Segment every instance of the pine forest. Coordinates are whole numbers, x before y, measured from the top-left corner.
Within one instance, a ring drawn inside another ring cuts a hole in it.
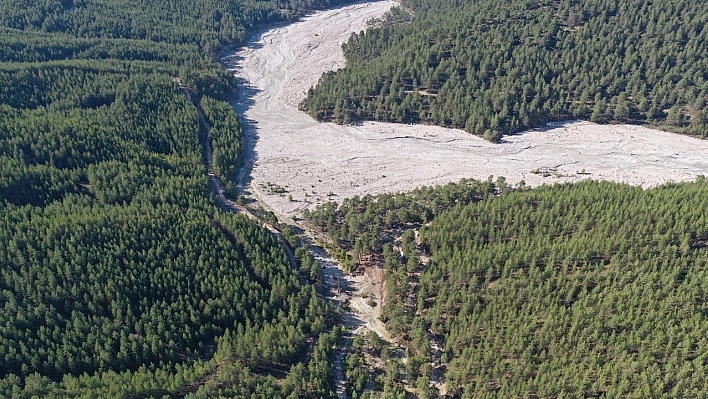
[[[0,219],[0,398],[50,397],[133,398],[162,397],[332,397],[331,356],[341,331],[334,327],[339,315],[290,266],[282,246],[271,233],[243,216],[221,212],[210,194],[202,143],[206,138],[199,111],[210,121],[215,173],[229,180],[239,157],[242,126],[229,102],[235,86],[231,76],[216,61],[216,50],[242,42],[253,26],[291,19],[305,10],[330,4],[313,2],[207,1],[20,1],[1,1],[0,7]]]
[[[693,183],[669,184],[648,190],[616,183],[590,181],[537,188],[510,187],[502,180],[481,182],[469,181],[405,193],[357,198],[323,206],[306,215],[311,222],[331,237],[338,247],[353,254],[376,255],[381,259],[375,266],[385,269],[387,298],[381,316],[396,340],[406,347],[407,363],[399,366],[399,377],[409,386],[424,387],[416,391],[420,397],[435,397],[431,382],[444,376],[447,397],[476,398],[525,397],[552,398],[584,398],[611,397],[646,398],[703,397],[707,392],[702,378],[708,357],[708,321],[706,289],[708,226],[705,213],[708,184],[703,177]]]
[[[708,396],[708,181],[700,174],[692,181],[646,187],[596,180],[529,187],[523,181],[508,183],[505,178],[469,179],[401,192],[392,187],[348,198],[331,192],[325,197],[314,179],[300,198],[288,197],[289,215],[238,186],[250,150],[252,166],[267,159],[248,147],[247,134],[258,123],[236,113],[239,90],[250,90],[219,62],[224,55],[247,44],[250,36],[345,4],[337,0],[0,0],[0,398],[289,398],[530,398],[703,398]],[[353,125],[376,121],[458,128],[492,141],[555,121],[577,120],[642,125],[703,139],[708,135],[708,3],[692,0],[559,0],[519,1],[401,0],[384,16],[341,44],[347,66],[325,74],[291,106],[308,120]],[[380,276],[359,299],[376,317],[356,325],[352,292],[340,282],[371,274]],[[270,182],[267,187],[283,196],[289,191]]]
[[[704,137],[708,134],[708,80],[706,75],[708,47],[708,4],[695,0],[659,1],[642,0],[598,1],[590,0],[512,1],[403,0],[399,8],[375,28],[352,36],[343,47],[348,65],[340,71],[325,73],[300,106],[316,119],[346,124],[364,120],[430,124],[459,128],[492,141],[499,141],[503,136],[541,125],[549,121],[579,119],[602,123],[618,122],[646,124],[677,132]]]

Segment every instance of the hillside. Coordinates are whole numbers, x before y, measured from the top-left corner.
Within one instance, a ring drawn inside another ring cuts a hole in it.
[[[323,6],[330,2],[191,1],[45,1],[0,1],[0,217],[4,222],[0,234],[0,397],[212,397],[216,395],[259,397],[332,397],[331,355],[339,330],[331,330],[338,316],[290,266],[281,243],[270,233],[245,217],[220,211],[209,188],[203,150],[206,135],[197,110],[178,83],[187,86],[210,122],[215,172],[228,182],[239,156],[242,127],[227,99],[234,91],[234,81],[214,59],[216,49],[241,42],[255,25],[291,19],[307,8]]]
[[[404,194],[357,198],[320,208],[307,217],[327,232],[339,246],[354,255],[382,259],[373,266],[385,268],[387,296],[381,316],[409,354],[402,380],[422,395],[429,395],[433,386],[443,388],[448,396],[466,398],[527,397],[702,397],[706,388],[699,378],[706,363],[705,337],[708,326],[705,291],[707,222],[703,212],[708,185],[702,177],[694,183],[670,184],[647,190],[617,183],[591,182],[545,186],[530,190],[511,190],[502,182],[466,182]]]
[[[344,48],[348,66],[336,72],[325,73],[300,106],[318,120],[347,124],[364,119],[402,123],[421,123],[459,128],[497,142],[502,136],[557,120],[580,119],[603,123],[640,123],[702,137],[708,133],[708,120],[706,75],[708,47],[706,20],[708,5],[696,0],[657,2],[642,0],[623,0],[616,2],[558,0],[538,2],[502,2],[483,0],[473,2],[405,0],[379,27],[352,36]]]

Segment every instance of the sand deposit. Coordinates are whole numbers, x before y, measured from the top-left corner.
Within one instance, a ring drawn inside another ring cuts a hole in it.
[[[501,144],[492,144],[459,130],[425,126],[366,122],[356,127],[318,123],[296,106],[324,72],[342,67],[344,63],[341,47],[351,33],[365,29],[369,20],[380,17],[394,4],[385,0],[314,13],[294,24],[279,26],[256,35],[247,47],[224,60],[246,87],[235,104],[237,110],[247,121],[247,164],[242,176],[249,192],[282,216],[294,215],[323,202],[359,195],[409,190],[422,185],[440,184],[465,178],[485,179],[490,175],[503,176],[513,184],[523,179],[527,185],[594,179],[603,179],[650,187],[669,181],[693,180],[697,175],[708,174],[708,142],[636,126],[623,125],[603,126],[587,122],[567,122],[509,137]]]

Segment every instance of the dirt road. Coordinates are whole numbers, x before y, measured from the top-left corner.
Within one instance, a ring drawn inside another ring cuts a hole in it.
[[[205,164],[212,191],[217,197],[218,204],[223,210],[242,214],[253,220],[259,220],[247,208],[232,201],[226,197],[224,185],[220,177],[215,174],[213,170],[213,151],[209,135],[211,127],[201,108],[198,103],[194,101],[192,90],[180,83],[180,88],[189,101],[193,103],[198,112],[202,126],[206,133],[202,144],[204,149],[205,160]],[[284,239],[280,231],[269,223],[264,222],[263,227],[267,229],[277,237],[286,254],[290,266],[294,269],[298,268],[297,263],[292,250],[288,244]]]

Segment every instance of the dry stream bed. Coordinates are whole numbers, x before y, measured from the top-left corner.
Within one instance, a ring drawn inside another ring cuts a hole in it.
[[[241,187],[283,220],[324,202],[360,195],[411,190],[416,187],[457,181],[463,178],[487,179],[490,175],[504,176],[511,185],[523,180],[528,186],[588,179],[609,180],[650,187],[670,181],[691,181],[698,175],[708,175],[708,141],[630,125],[599,125],[588,122],[566,122],[508,137],[500,144],[493,144],[459,130],[428,126],[367,122],[354,126],[319,123],[296,108],[309,88],[316,84],[322,73],[343,67],[345,62],[340,46],[351,34],[366,29],[368,22],[383,16],[395,3],[377,0],[314,13],[293,24],[277,26],[255,35],[246,47],[222,60],[234,72],[243,88],[233,105],[246,124],[244,164],[240,178]],[[326,252],[314,250],[314,254],[325,266],[325,280],[330,293],[346,284],[347,291],[330,295],[330,299],[349,302],[353,312],[345,314],[345,322],[353,329],[376,331],[384,339],[390,339],[378,316],[381,300],[383,278],[367,275],[356,277],[345,275]],[[370,307],[364,294],[373,295],[379,306]]]
[[[669,181],[693,180],[697,175],[708,174],[708,141],[630,125],[598,125],[588,122],[569,122],[508,137],[503,144],[493,144],[459,130],[428,126],[368,122],[355,126],[341,126],[329,123],[319,123],[296,108],[309,88],[316,84],[321,74],[345,66],[341,46],[352,33],[366,29],[368,21],[381,17],[394,3],[387,1],[377,1],[317,12],[293,24],[275,27],[255,35],[247,46],[223,60],[245,87],[234,105],[247,124],[245,164],[242,182],[254,196],[280,216],[293,216],[320,203],[358,195],[409,190],[422,185],[441,184],[466,178],[486,179],[490,175],[503,176],[513,184],[523,179],[529,186],[586,179],[603,179],[650,187]]]

